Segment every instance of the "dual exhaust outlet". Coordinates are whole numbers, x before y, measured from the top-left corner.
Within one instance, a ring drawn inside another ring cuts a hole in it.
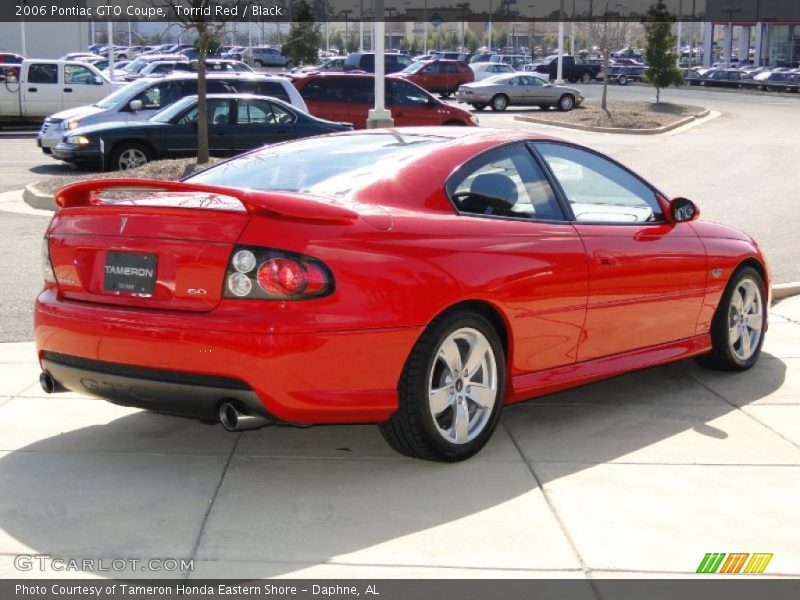
[[[219,421],[226,430],[231,432],[249,430],[261,428],[269,423],[268,419],[262,416],[250,414],[236,403],[230,402],[223,402],[219,407],[218,415]],[[39,377],[39,382],[44,392],[48,394],[66,391],[66,388],[59,383],[49,372],[43,371]]]

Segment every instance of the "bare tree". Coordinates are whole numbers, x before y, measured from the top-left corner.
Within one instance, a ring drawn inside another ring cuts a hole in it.
[[[220,44],[225,23],[236,18],[235,14],[243,15],[244,5],[258,3],[247,0],[150,0],[153,6],[169,8],[172,17],[187,31],[194,31],[197,37],[195,48],[197,52],[197,85],[198,105],[197,128],[198,135],[197,148],[197,165],[209,163],[209,153],[207,87],[207,65],[206,60],[212,47]],[[217,5],[231,10],[224,13],[231,16],[220,16]]]
[[[603,60],[603,84],[601,104],[601,109],[607,112],[608,70],[611,60],[611,52],[619,48],[626,40],[630,30],[630,24],[626,22],[615,22],[604,21],[600,22],[588,22],[580,25],[580,30],[587,39],[587,43],[591,46],[597,46]],[[608,15],[608,3],[605,10]]]

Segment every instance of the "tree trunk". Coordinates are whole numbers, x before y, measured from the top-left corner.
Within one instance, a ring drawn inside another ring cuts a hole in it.
[[[607,107],[607,101],[608,81],[609,83],[608,74],[608,69],[610,62],[609,58],[610,56],[610,51],[606,50],[605,53],[603,67],[603,73],[604,73],[602,94],[601,105],[601,109],[606,112],[608,112]]]
[[[197,67],[198,71],[197,88],[198,101],[197,142],[197,165],[203,165],[209,163],[209,135],[208,126],[206,60],[210,43],[210,35],[204,23],[198,30],[199,34],[198,39],[198,63]]]
[[[658,87],[656,87],[656,104],[660,103],[660,88]]]

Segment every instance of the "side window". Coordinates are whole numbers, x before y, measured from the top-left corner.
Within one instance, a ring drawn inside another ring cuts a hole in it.
[[[281,107],[271,103],[257,100],[250,101],[240,101],[238,105],[238,112],[237,121],[239,125],[246,124],[277,125],[291,124],[294,120],[294,116]]]
[[[387,79],[387,105],[412,106],[427,106],[429,101],[429,97],[417,88],[403,81],[394,79]]]
[[[28,72],[28,83],[35,84],[58,84],[58,66],[55,64],[30,64]]]
[[[360,69],[369,72],[374,72],[375,60],[375,56],[371,54],[369,55],[363,55],[361,59],[360,65]]]
[[[344,102],[346,101],[341,80],[334,78],[323,78],[311,81],[301,89],[301,95],[305,100],[327,102]]]
[[[647,184],[623,168],[592,152],[571,146],[554,143],[536,143],[535,147],[547,163],[564,192],[578,222],[624,224],[661,221],[663,216],[656,194]]]
[[[81,85],[92,84],[94,83],[95,75],[86,67],[75,65],[65,65],[64,70],[64,80],[65,84],[77,84]]]
[[[270,96],[288,102],[292,101],[285,89],[280,83],[270,81],[268,82],[260,82],[258,90],[258,95]]]
[[[442,66],[442,71],[445,73],[457,73],[458,69],[453,64],[449,63],[443,63]]]
[[[341,82],[344,88],[344,98],[349,102],[356,104],[374,104],[374,82],[372,78],[364,77],[345,78]]]
[[[491,151],[468,163],[452,176],[446,187],[449,196],[460,212],[476,215],[486,215],[560,221],[564,220],[563,213],[544,173],[537,164],[524,144],[518,144]]]
[[[230,115],[231,101],[227,99],[217,99],[208,100],[208,121],[209,125],[228,125]]]
[[[437,62],[427,65],[423,70],[426,72],[432,74],[437,74],[441,72],[441,64]]]

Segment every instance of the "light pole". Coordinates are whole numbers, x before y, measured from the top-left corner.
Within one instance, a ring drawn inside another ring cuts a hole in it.
[[[366,124],[368,129],[388,127],[393,127],[394,123],[390,111],[385,108],[385,89],[386,83],[385,72],[384,7],[384,0],[375,0],[373,17],[375,36],[374,44],[375,50],[375,73],[374,82],[375,88],[374,93],[375,101],[374,108],[369,111]]]
[[[493,7],[492,0],[489,0],[489,11],[488,34],[488,49],[491,53],[492,47],[493,23]]]
[[[558,50],[557,67],[556,84],[561,85],[563,84],[563,48],[564,26],[563,18],[564,16],[564,0],[560,0],[558,36]]]
[[[364,51],[364,40],[363,17],[363,0],[359,0],[359,51],[362,52]]]
[[[455,5],[456,7],[461,9],[462,23],[462,42],[461,47],[463,52],[465,49],[465,25],[466,11],[470,6],[469,2],[462,2]]]
[[[575,0],[573,0],[571,18],[572,18],[571,25],[570,50],[570,54],[575,57],[575,18],[576,4]]]
[[[348,16],[354,11],[347,9],[340,12],[344,15],[345,23],[345,31],[344,46],[345,44],[344,52],[348,54],[349,37],[348,20]]]
[[[680,65],[682,46],[681,42],[682,40],[682,0],[679,0],[679,6],[677,20],[677,60],[676,66],[680,69]]]
[[[732,14],[741,12],[741,7],[735,7],[727,6],[720,9],[728,14],[728,29],[725,42],[726,46],[724,50],[727,65],[730,67],[733,43],[733,35]]]

